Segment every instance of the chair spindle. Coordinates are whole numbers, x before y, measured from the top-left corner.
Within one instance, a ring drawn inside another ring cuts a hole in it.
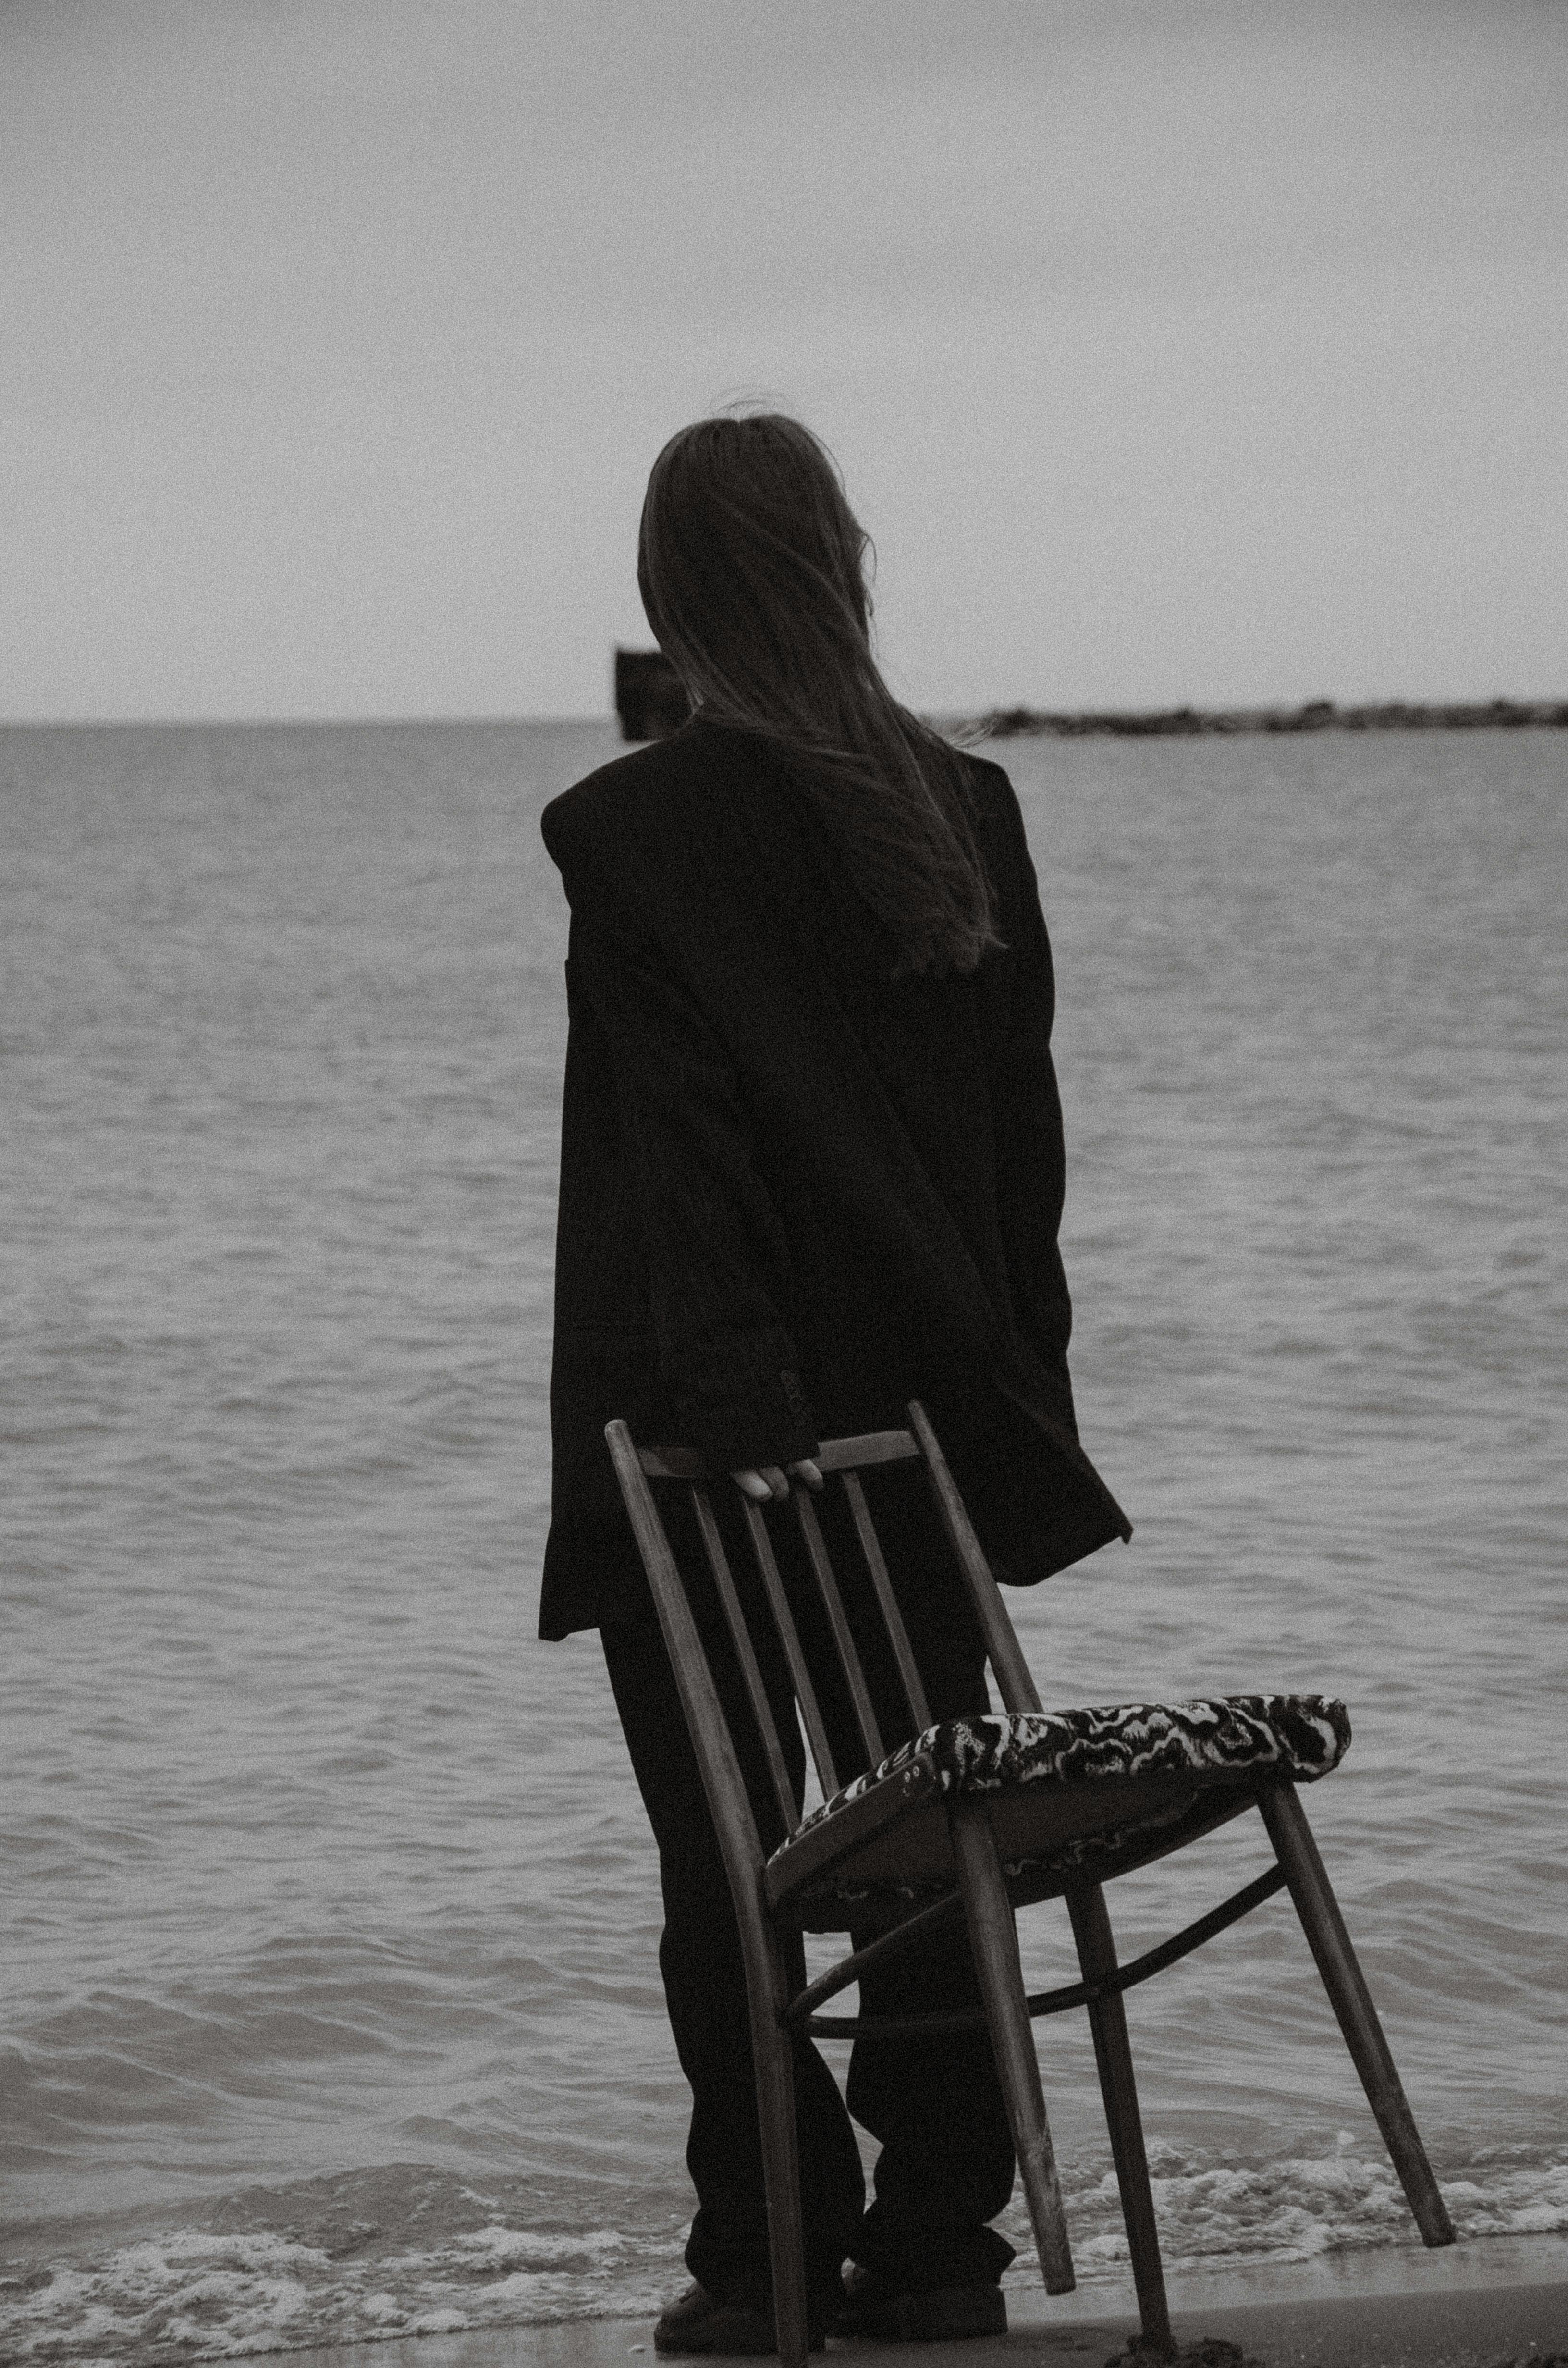
[[[743,1509],[753,1549],[787,1660],[824,1796],[830,1798],[841,1788],[820,1709],[767,1531],[759,1506],[743,1494]]]
[[[707,1488],[696,1485],[691,1491],[693,1507],[712,1576],[767,1757],[769,1772],[786,1836],[793,1833],[801,1817],[753,1643],[744,1618]]]
[[[811,1495],[806,1486],[797,1485],[792,1493],[801,1533],[837,1650],[839,1662],[851,1699],[869,1768],[876,1767],[884,1756],[880,1727],[874,1713],[862,1668]]]
[[[858,1476],[846,1469],[840,1477],[878,1600],[913,1722],[913,1733],[921,1734],[933,1723],[926,1697]]]

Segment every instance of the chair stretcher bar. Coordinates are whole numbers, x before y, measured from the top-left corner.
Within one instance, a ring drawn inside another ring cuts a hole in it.
[[[1030,2017],[1036,2019],[1088,2004],[1092,1999],[1126,1991],[1175,1964],[1237,1921],[1286,1885],[1286,1870],[1277,1863],[1221,1904],[1152,1950],[1119,1968],[1109,1979],[1080,1983],[1027,1997]],[[896,1945],[957,1902],[955,1894],[905,1924],[849,1959],[801,1994],[779,2020],[814,2037],[846,2037],[964,2031],[984,2028],[984,2016],[971,2012],[906,2018],[831,2017],[813,2014],[812,2006],[853,1981],[873,1955],[895,1952]]]

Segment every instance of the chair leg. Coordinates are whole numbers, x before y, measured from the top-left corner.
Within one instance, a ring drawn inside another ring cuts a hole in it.
[[[971,1948],[1048,2294],[1072,2292],[1075,2283],[1059,2182],[1041,2089],[1034,2040],[1019,1963],[1016,1926],[983,1803],[960,1796],[950,1806],[949,1822]]]
[[[1145,2349],[1158,2356],[1170,2356],[1174,2349],[1142,2131],[1123,2001],[1119,1992],[1090,1998],[1087,2009],[1126,2226]],[[1097,1884],[1067,1893],[1067,1902],[1084,1978],[1088,1983],[1105,1982],[1118,1970],[1115,1943],[1103,1893]]]
[[[1426,2245],[1430,2248],[1454,2243],[1455,2236],[1321,1857],[1293,1787],[1287,1783],[1262,1792],[1257,1804],[1350,2054]]]
[[[766,1944],[769,1961],[764,1979],[748,1979],[756,2082],[768,2225],[777,2350],[781,2368],[806,2368],[809,2342],[802,2206],[790,2036],[779,2024],[777,2009],[788,1996],[785,1975],[776,1939],[769,1933]]]

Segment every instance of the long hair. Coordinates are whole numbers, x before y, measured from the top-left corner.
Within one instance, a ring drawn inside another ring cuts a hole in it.
[[[864,561],[869,540],[852,515],[834,458],[808,427],[780,414],[705,418],[676,434],[658,455],[650,476],[640,528],[638,583],[656,638],[705,719],[757,735],[773,746],[831,833],[854,885],[900,948],[899,973],[972,971],[986,948],[998,943],[993,894],[971,824],[967,768],[955,749],[892,697],[872,655]]]

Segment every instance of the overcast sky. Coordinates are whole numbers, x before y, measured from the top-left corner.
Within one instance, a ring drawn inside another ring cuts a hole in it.
[[[632,574],[637,508],[653,453],[687,418],[739,395],[768,395],[827,437],[877,548],[880,645],[894,685],[923,708],[1568,693],[1568,0],[0,0],[1,712],[21,718],[585,714],[606,710],[612,643],[647,643]]]

